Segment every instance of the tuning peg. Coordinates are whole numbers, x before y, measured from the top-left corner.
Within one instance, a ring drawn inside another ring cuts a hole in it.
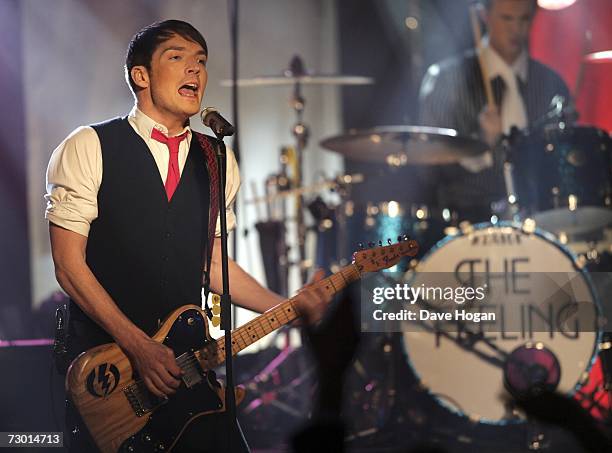
[[[361,242],[358,243],[358,248],[359,250],[363,250],[364,248],[364,244]]]
[[[392,241],[389,237],[387,240],[387,244],[390,245],[392,244]]]
[[[369,248],[375,247],[373,246],[375,245],[374,242],[369,242],[368,244]]]

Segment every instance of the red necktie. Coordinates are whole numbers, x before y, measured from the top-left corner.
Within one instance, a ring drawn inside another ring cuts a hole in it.
[[[169,150],[169,162],[167,176],[165,183],[165,188],[168,200],[170,201],[178,185],[180,178],[180,174],[178,160],[179,147],[182,140],[186,138],[188,131],[186,131],[182,134],[174,137],[169,137],[154,127],[151,134],[151,138],[159,142],[166,144]]]

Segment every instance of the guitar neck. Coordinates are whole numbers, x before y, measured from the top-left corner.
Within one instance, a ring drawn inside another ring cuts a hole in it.
[[[296,319],[301,315],[297,306],[296,297],[285,301],[233,331],[232,336],[232,356],[236,354],[250,345],[272,332]],[[314,287],[322,289],[329,297],[360,278],[360,273],[356,265],[352,264],[343,268],[338,272],[314,284]],[[211,369],[223,363],[226,357],[225,350],[225,337],[221,337],[195,353],[196,357],[203,369]]]

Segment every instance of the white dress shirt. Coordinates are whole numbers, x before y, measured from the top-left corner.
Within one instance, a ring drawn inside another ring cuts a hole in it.
[[[525,49],[514,62],[510,65],[489,45],[489,41],[486,36],[483,40],[483,59],[486,66],[488,77],[492,80],[499,76],[504,80],[506,88],[501,103],[501,110],[502,132],[505,134],[509,133],[513,125],[523,130],[527,125],[527,115],[524,101],[520,93],[516,77],[520,77],[523,82],[527,82],[528,74],[528,53]]]
[[[103,171],[101,145],[97,134],[93,128],[86,126],[77,128],[53,151],[47,170],[47,192],[45,196],[47,203],[45,217],[54,224],[87,237],[92,221],[98,217],[97,195],[101,184]],[[147,145],[157,165],[163,184],[167,176],[169,160],[168,146],[151,138],[151,132],[154,127],[167,135],[168,131],[166,127],[156,122],[135,107],[128,115],[129,123]],[[226,188],[227,222],[228,232],[236,226],[235,214],[232,208],[240,185],[239,171],[233,151],[227,148]],[[187,126],[180,134],[187,131],[187,138],[180,143],[178,159],[181,175],[186,162],[192,138],[191,128]],[[217,217],[215,236],[220,236],[220,222]]]

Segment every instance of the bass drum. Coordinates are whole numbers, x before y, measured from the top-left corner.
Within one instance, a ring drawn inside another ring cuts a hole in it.
[[[561,373],[557,390],[568,395],[574,394],[582,385],[593,362],[599,338],[597,323],[600,310],[587,272],[578,268],[572,254],[555,240],[551,234],[535,230],[528,233],[521,225],[502,223],[498,225],[481,224],[441,241],[428,253],[417,267],[412,286],[427,285],[428,277],[436,279],[433,275],[460,275],[468,262],[473,270],[484,270],[489,276],[488,294],[503,294],[506,319],[510,316],[508,310],[521,306],[521,317],[529,311],[522,309],[530,298],[526,294],[540,294],[544,285],[537,283],[542,276],[571,275],[571,288],[591,313],[591,317],[570,335],[560,330],[531,329],[523,317],[520,328],[518,322],[507,331],[503,329],[487,332],[485,341],[475,335],[476,341],[463,341],[451,335],[441,335],[439,330],[413,328],[403,332],[403,342],[409,363],[422,384],[437,401],[453,411],[474,421],[495,424],[523,421],[522,415],[510,404],[511,398],[504,385],[504,360],[513,351],[522,346],[541,345],[553,353],[559,363]],[[521,276],[530,275],[535,277],[521,279],[521,291],[514,293],[507,290],[508,279],[498,277],[512,270],[513,263],[518,263]],[[549,312],[539,306],[541,317]]]

